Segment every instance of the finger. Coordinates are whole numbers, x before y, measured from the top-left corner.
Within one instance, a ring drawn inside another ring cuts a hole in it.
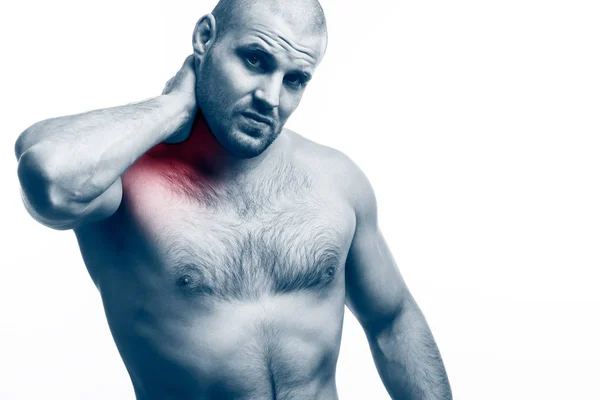
[[[162,92],[162,94],[166,94],[166,93],[170,92],[172,85],[173,81],[173,77],[166,82],[166,83]]]
[[[192,54],[188,56],[187,56],[182,66],[182,69],[188,68],[192,68],[193,70],[194,62],[194,55]]]
[[[187,58],[185,63],[181,70],[177,73],[177,79],[181,84],[186,85],[191,81],[195,81],[196,73],[194,63],[196,58],[192,55]]]

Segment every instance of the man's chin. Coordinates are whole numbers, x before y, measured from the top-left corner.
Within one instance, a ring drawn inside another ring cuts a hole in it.
[[[258,149],[254,148],[242,147],[235,147],[233,148],[227,149],[232,155],[238,158],[243,159],[251,159],[256,157],[262,154],[266,149],[267,148]]]
[[[267,149],[271,143],[263,138],[250,137],[246,135],[234,135],[233,140],[229,140],[225,147],[228,152],[234,156],[240,158],[248,159],[256,157],[263,153]]]
[[[253,158],[258,156],[264,152],[274,141],[277,135],[275,135],[272,131],[264,132],[250,132],[246,130],[236,130],[232,134],[227,141],[226,150],[236,157],[243,158]]]

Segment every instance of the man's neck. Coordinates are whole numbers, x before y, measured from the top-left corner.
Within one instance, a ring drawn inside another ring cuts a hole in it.
[[[153,157],[165,158],[184,163],[192,167],[204,176],[209,176],[219,180],[234,179],[257,168],[267,158],[272,154],[281,140],[276,140],[261,154],[252,158],[243,158],[237,157],[226,150],[218,141],[208,126],[205,119],[199,110],[195,118],[189,137],[180,143],[173,144],[161,143],[151,150]]]

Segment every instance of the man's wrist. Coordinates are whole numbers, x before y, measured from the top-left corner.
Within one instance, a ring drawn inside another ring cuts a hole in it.
[[[172,93],[162,94],[160,97],[164,98],[166,103],[175,111],[179,113],[183,113],[189,117],[193,116],[196,107],[195,100],[190,94],[182,92],[170,92]]]
[[[165,116],[167,116],[167,120],[171,121],[164,136],[163,140],[167,139],[177,132],[193,118],[195,114],[195,103],[189,101],[189,95],[172,92],[173,93],[163,94],[157,97],[165,111]]]

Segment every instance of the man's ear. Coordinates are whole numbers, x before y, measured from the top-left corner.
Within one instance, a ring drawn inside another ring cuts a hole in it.
[[[214,42],[216,37],[216,20],[212,14],[207,14],[198,20],[193,33],[193,46],[195,58],[201,62],[211,46]]]

